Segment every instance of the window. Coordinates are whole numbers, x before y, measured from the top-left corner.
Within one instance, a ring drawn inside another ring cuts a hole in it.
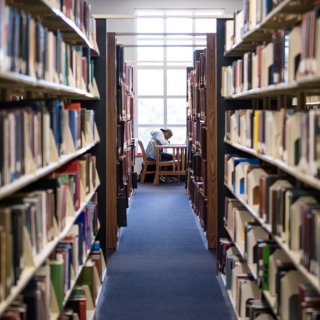
[[[136,86],[135,134],[146,146],[150,138],[150,130],[169,127],[173,132],[173,137],[169,140],[173,143],[184,143],[186,138],[186,79],[187,75],[186,67],[192,67],[193,50],[206,46],[206,35],[194,37],[191,33],[203,33],[216,32],[215,18],[206,18],[202,16],[215,15],[220,15],[224,13],[224,9],[137,9],[136,14],[140,16],[137,20],[137,33],[159,33],[152,35],[139,35],[136,40],[137,45]],[[143,18],[147,15],[156,16],[155,18]],[[164,36],[164,33],[175,33],[175,35]],[[197,15],[200,18],[191,18]],[[201,47],[193,47],[196,45]]]

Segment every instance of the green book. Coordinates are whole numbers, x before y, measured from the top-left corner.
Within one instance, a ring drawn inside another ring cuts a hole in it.
[[[63,309],[64,287],[63,278],[63,261],[50,261],[50,276],[53,287],[56,297],[60,313]]]
[[[75,286],[73,290],[72,289],[71,297],[74,297],[85,296],[85,291],[82,286]]]
[[[88,285],[92,298],[93,301],[95,301],[96,292],[95,288],[94,273],[94,262],[90,261],[88,261],[83,268],[83,269],[76,283],[77,286],[86,285]]]

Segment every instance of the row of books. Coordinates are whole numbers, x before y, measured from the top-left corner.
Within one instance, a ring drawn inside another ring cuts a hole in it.
[[[59,156],[72,153],[81,148],[85,147],[87,143],[94,143],[98,137],[95,124],[95,111],[82,108],[80,103],[65,104],[57,100],[40,100],[34,101],[22,100],[2,103],[0,109],[0,186],[6,185],[14,181],[24,175],[34,173],[35,170],[46,166],[53,162],[58,161]]]
[[[1,290],[0,300],[2,301],[11,293],[11,287],[17,284],[23,271],[26,266],[26,256],[29,255],[29,259],[46,250],[46,245],[62,232],[65,228],[68,215],[74,215],[75,211],[83,201],[84,189],[82,186],[89,177],[90,188],[94,184],[93,180],[96,172],[94,162],[89,164],[89,171],[87,171],[87,158],[79,159],[79,165],[75,166],[74,162],[63,167],[46,179],[42,180],[36,185],[32,185],[19,193],[7,198],[1,202],[0,216],[1,250],[1,271],[0,284]],[[82,233],[85,240],[83,245],[79,246],[80,251],[83,246],[88,249],[97,232],[98,225],[97,204],[91,200],[79,215],[77,222],[83,223],[83,229]],[[77,267],[78,261],[73,259],[73,266]],[[41,315],[37,319],[46,319]],[[28,319],[36,319],[30,315]],[[90,172],[94,173],[93,177]],[[74,167],[78,167],[79,171]]]
[[[118,89],[123,83],[125,92],[129,92],[130,93],[134,92],[133,87],[133,67],[129,65],[125,62],[125,55],[124,46],[117,42],[116,47],[116,84]]]
[[[320,51],[318,42],[320,29],[320,7],[316,7],[315,9],[303,15],[302,21],[301,25],[273,32],[271,42],[263,44],[257,46],[255,52],[246,52],[243,57],[234,62],[231,66],[222,68],[222,74],[223,80],[221,96],[229,96],[252,89],[266,87],[273,84],[291,82],[298,80],[311,75],[318,75],[320,71],[319,60],[320,62]]]
[[[101,282],[100,275],[102,272],[102,259],[103,259],[100,248],[91,250],[90,254],[85,262],[82,260],[83,256],[78,258],[79,250],[77,243],[82,246],[82,243],[78,243],[78,239],[73,236],[67,236],[63,241],[58,244],[56,248],[49,257],[51,273],[51,278],[59,312],[63,312],[64,299],[67,293],[71,289],[72,281],[76,280],[76,285],[88,285],[90,290],[90,295],[94,305],[98,294],[98,289]],[[75,280],[75,276],[78,272],[81,265],[83,265],[80,275]],[[81,257],[81,262],[77,259]],[[66,308],[68,308],[67,304]]]
[[[206,48],[201,50],[194,50],[193,55],[193,70],[187,70],[187,142],[186,163],[187,167],[186,174],[186,190],[190,200],[193,209],[205,233],[207,230],[207,157],[207,141],[206,136],[207,132],[206,119],[206,62],[207,52]]]
[[[253,249],[255,254],[254,258],[255,264],[249,265],[244,252],[239,251],[236,243],[226,238],[222,238],[219,242],[219,254],[218,261],[219,271],[225,280],[226,288],[234,302],[236,310],[240,317],[247,317],[250,319],[295,319],[299,320],[308,319],[317,319],[319,316],[320,297],[318,293],[306,279],[296,270],[294,266],[287,257],[284,251],[280,249],[272,239],[258,239],[257,245]],[[251,310],[258,305],[260,310]]]
[[[201,225],[204,231],[208,230],[207,229],[207,196],[205,188],[206,182],[199,181],[195,177],[194,171],[188,167],[186,177],[187,181],[186,182],[186,187],[187,193],[191,202],[193,210],[198,217]]]
[[[319,119],[320,114],[318,109],[312,109],[304,111],[298,111],[290,107],[277,110],[245,110],[227,111],[225,114],[225,139],[233,143],[237,143],[241,145],[252,149],[257,153],[267,155],[280,160],[295,168],[304,174],[318,178],[320,177],[320,169],[319,165],[320,153],[319,145],[316,143],[319,135]]]
[[[49,261],[37,271],[26,287],[9,306],[5,312],[0,318],[2,320],[20,320],[24,319],[47,320],[51,319],[52,314],[57,314],[60,320],[73,319],[72,315],[77,314],[79,320],[86,320],[87,311],[93,310],[101,280],[99,273],[103,273],[105,268],[104,259],[98,242],[94,244],[90,253],[86,261],[81,261],[81,271],[76,280],[73,275],[74,263],[77,259],[78,247],[78,234],[75,228],[76,232],[72,231],[59,243],[56,250],[52,254]],[[67,300],[65,298],[68,290],[71,290],[71,280],[76,282],[72,286],[72,290]],[[75,271],[80,271],[79,266]]]
[[[225,51],[231,50],[233,45],[239,43],[242,39],[248,32],[254,30],[277,6],[284,0],[279,0],[275,1],[271,0],[243,0],[243,6],[241,10],[236,10],[233,15],[233,20],[229,20],[226,22],[225,47]],[[294,19],[294,15],[287,14],[286,19],[287,22]],[[292,6],[296,5],[292,2]]]
[[[119,78],[120,76],[117,86],[117,114],[118,122],[122,121],[126,121],[133,120],[134,116],[134,102],[133,79],[133,67],[123,63],[123,67],[121,63],[119,63],[123,60],[117,61],[117,74]],[[117,45],[117,55],[118,51],[119,45]]]
[[[199,55],[199,61],[196,61],[196,69],[189,72],[187,81],[188,91],[188,111],[193,119],[198,119],[205,120],[206,114],[206,88],[205,83],[206,77],[205,73],[206,69],[206,50],[204,49]]]
[[[1,251],[1,269],[3,272],[0,278],[1,288],[2,286],[0,300],[4,300],[10,293],[11,286],[17,284],[25,265],[24,258],[26,251],[24,243],[30,244],[30,254],[34,256],[42,252],[50,241],[65,229],[67,216],[72,216],[76,211],[80,209],[80,204],[85,201],[85,193],[83,185],[89,182],[92,192],[94,191],[92,186],[96,186],[96,174],[95,161],[91,162],[93,156],[85,155],[80,159],[67,164],[51,175],[47,178],[36,182],[27,187],[20,192],[5,199],[1,202],[0,217],[1,232],[2,236],[1,241],[6,244],[6,249]],[[86,206],[78,218],[84,226],[83,233],[83,238],[87,249],[89,248],[93,238],[97,234],[98,224],[98,220],[97,201],[95,196]]]
[[[91,15],[91,6],[89,2],[84,0],[58,0],[60,5],[60,10],[64,13],[66,17],[73,21],[80,30],[86,35],[89,40],[91,36],[96,41],[96,22],[95,18]]]
[[[278,236],[281,241],[287,245],[290,250],[300,252],[301,256],[300,263],[311,273],[317,276],[320,274],[319,270],[320,266],[318,255],[318,247],[320,242],[320,238],[318,234],[319,218],[319,208],[318,199],[320,194],[318,190],[314,190],[310,188],[299,188],[294,186],[295,182],[291,177],[276,174],[273,167],[266,166],[259,163],[259,159],[238,157],[236,156],[226,155],[226,183],[237,197],[249,206],[252,212],[263,221],[270,226],[269,230],[271,234]],[[228,221],[228,228],[236,225],[235,221],[235,212],[226,209],[225,214],[225,221]],[[241,204],[237,201],[233,200],[235,206],[241,209],[238,213],[245,212],[247,219],[253,219],[251,215],[247,210],[243,209]],[[236,229],[234,229],[234,239],[236,240]],[[238,224],[241,229],[241,222]]]
[[[118,123],[117,128],[117,152],[119,156],[123,155],[126,150],[131,147],[132,143],[132,137],[133,139],[132,132],[133,122],[134,121],[131,120],[127,121],[122,121]]]
[[[129,205],[129,199],[133,190],[132,177],[135,158],[135,150],[133,136],[134,103],[133,72],[133,67],[129,65],[125,62],[125,53],[124,48],[119,42],[116,46],[116,84],[117,94],[116,98],[117,104],[117,193],[118,201],[124,201],[126,209]],[[118,219],[118,227],[125,226],[126,222],[124,223],[120,222],[121,219]],[[118,217],[120,217],[120,211],[124,211],[119,208]]]
[[[193,122],[191,115],[187,120],[187,135],[191,142],[192,142],[192,146],[193,150],[197,150],[204,160],[205,159],[207,158],[207,143],[206,139],[207,133],[207,129],[206,122],[201,121],[197,119]]]
[[[118,157],[117,162],[117,182],[118,194],[123,193],[124,193],[123,196],[130,196],[131,192],[132,185],[131,184],[132,175],[134,163],[134,148],[130,147],[120,156]],[[126,186],[130,189],[126,192],[120,191]]]
[[[123,121],[128,121],[133,120],[134,116],[134,93],[132,92],[126,91],[126,86],[123,84],[117,88],[117,114],[118,122]]]
[[[0,71],[4,72],[9,71],[24,74],[39,79],[43,79],[52,82],[78,88],[89,92],[94,85],[94,61],[90,59],[90,49],[77,46],[70,45],[62,40],[62,35],[60,31],[50,31],[42,25],[40,18],[32,18],[30,14],[10,6],[5,6],[5,0],[0,0],[0,7]]]

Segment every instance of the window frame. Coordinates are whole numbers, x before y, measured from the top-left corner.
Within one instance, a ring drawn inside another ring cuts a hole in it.
[[[139,49],[144,47],[138,47],[135,53],[137,58],[137,63],[134,70],[135,82],[137,85],[138,81],[138,69],[163,69],[163,95],[139,95],[136,87],[137,94],[135,96],[135,106],[134,133],[136,137],[140,138],[138,135],[139,128],[147,128],[151,127],[150,124],[139,124],[138,109],[138,99],[150,99],[157,98],[163,99],[163,113],[164,111],[163,123],[155,123],[151,125],[156,129],[164,128],[168,127],[173,128],[186,128],[186,123],[182,124],[172,124],[168,125],[168,119],[167,115],[168,111],[168,99],[172,99],[176,98],[181,99],[185,99],[186,103],[185,112],[185,117],[186,119],[187,106],[186,95],[167,95],[167,70],[184,70],[187,78],[187,67],[191,67],[193,63],[192,60],[185,64],[175,65],[171,64],[171,62],[167,60],[167,51],[166,46],[168,41],[172,41],[180,42],[184,45],[186,41],[191,42],[194,51],[198,41],[194,35],[189,38],[183,37],[169,38],[166,36],[157,36],[153,37],[149,36],[135,36],[136,45],[140,41],[146,42],[147,41],[163,41],[163,65],[159,66],[150,62],[150,66],[148,63],[139,64]],[[141,15],[141,19],[150,10],[151,14],[159,16],[161,11],[163,15],[163,34],[172,32],[167,29],[167,18],[170,18],[175,15],[179,15],[178,9],[160,9],[156,8],[152,9],[142,9],[135,9],[137,16]],[[192,33],[196,33],[196,15],[202,15],[204,14],[199,12],[209,11],[208,15],[220,15],[224,14],[224,9],[220,8],[181,8],[180,11],[186,12],[190,12],[190,16],[192,27]],[[140,148],[136,148],[137,156],[141,156]],[[136,31],[137,29],[139,16],[136,23]],[[215,20],[214,16],[211,20]],[[146,141],[142,142],[146,145]],[[182,16],[185,17],[186,13]],[[204,48],[205,44],[201,47]],[[215,32],[216,30],[211,31]]]

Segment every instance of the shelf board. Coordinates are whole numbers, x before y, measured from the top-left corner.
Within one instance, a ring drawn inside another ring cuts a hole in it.
[[[0,71],[0,87],[7,88],[13,91],[33,91],[39,93],[43,93],[66,97],[75,98],[83,100],[96,100],[100,97],[93,94],[81,89],[43,80],[34,78],[29,76],[14,72]]]
[[[265,41],[271,40],[272,34],[273,31],[282,29],[285,27],[296,25],[297,21],[293,16],[298,16],[312,9],[314,6],[306,4],[308,5],[298,3],[298,1],[284,0],[265,17],[254,29],[247,32],[242,36],[242,40],[237,43],[233,45],[232,49],[225,53],[224,55],[229,57],[242,56],[245,52],[250,51],[255,51],[256,45]],[[285,20],[289,15],[293,15],[290,20]]]
[[[77,26],[73,20],[65,16],[64,12],[61,12],[57,3],[53,1],[45,0],[36,0],[20,1],[22,2],[9,0],[9,4],[14,6],[19,7],[35,16],[41,16],[43,25],[50,30],[61,30],[63,40],[74,45],[78,45],[87,47],[98,54],[94,45],[90,41],[84,32]]]
[[[271,85],[267,87],[263,88],[257,88],[235,94],[231,96],[225,97],[223,98],[228,99],[243,99],[262,98],[267,96],[271,97],[281,95],[294,96],[298,95],[296,90],[298,90],[299,86],[297,82],[292,82],[294,83],[280,83],[275,85]],[[310,86],[312,82],[310,81]]]
[[[89,150],[99,142],[96,142],[78,150],[74,153],[66,155],[61,156],[58,162],[49,164],[49,165],[43,168],[38,169],[34,174],[25,175],[9,184],[4,186],[0,187],[0,200],[10,195],[28,185],[31,183],[36,181],[52,172],[68,162],[73,159],[81,155]]]
[[[63,239],[67,234],[74,223],[76,219],[82,211],[87,203],[92,197],[98,186],[90,193],[86,196],[86,201],[82,203],[79,210],[75,212],[75,216],[71,217],[67,217],[66,225],[63,231],[55,239],[48,243],[44,249],[39,254],[34,257],[34,267],[28,267],[24,268],[16,286],[12,287],[10,294],[5,301],[0,302],[0,316],[14,300],[20,292],[21,292],[31,279],[37,270],[38,270],[48,257],[59,241]]]
[[[258,158],[271,164],[279,168],[304,183],[316,189],[320,190],[320,180],[316,178],[306,174],[302,173],[297,169],[299,168],[292,167],[280,160],[267,155],[264,155],[256,153],[253,149],[245,147],[237,143],[232,143],[228,140],[224,140],[224,142],[232,146],[237,149],[248,153],[253,155]]]

